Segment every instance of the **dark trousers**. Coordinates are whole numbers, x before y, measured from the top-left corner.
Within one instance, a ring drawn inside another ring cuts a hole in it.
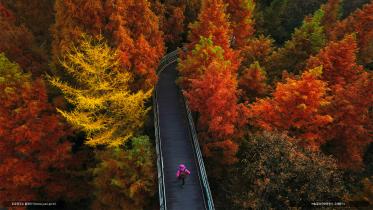
[[[179,181],[181,178],[182,182],[182,185],[186,184],[185,183],[185,177],[183,177],[179,176]]]

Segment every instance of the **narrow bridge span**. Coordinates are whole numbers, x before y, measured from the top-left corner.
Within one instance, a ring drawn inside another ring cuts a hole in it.
[[[215,210],[204,165],[204,164],[192,118],[188,105],[175,81],[178,75],[177,68],[177,50],[166,55],[162,60],[159,66],[158,71],[159,81],[155,88],[153,96],[153,103],[157,158],[158,179],[160,210]],[[177,166],[181,163],[185,164],[191,172],[191,176],[187,177],[185,186],[182,188],[176,177]]]

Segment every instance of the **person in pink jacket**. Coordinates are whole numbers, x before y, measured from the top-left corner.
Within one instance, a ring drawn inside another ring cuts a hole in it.
[[[185,182],[185,179],[187,175],[190,175],[190,171],[186,168],[184,164],[180,164],[179,167],[178,172],[177,170],[176,177],[180,180],[181,178],[182,182],[182,186],[184,186]]]

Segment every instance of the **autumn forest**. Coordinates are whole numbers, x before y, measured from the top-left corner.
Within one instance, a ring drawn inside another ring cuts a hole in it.
[[[313,201],[343,202],[353,209],[373,205],[373,0],[30,0],[0,0],[0,209],[11,206],[11,201],[52,201],[58,204],[51,209],[136,210],[159,210],[157,168],[152,95],[158,80],[157,69],[162,58],[170,52],[178,50],[177,68],[179,77],[176,81],[191,109],[216,210],[277,209],[301,208]],[[14,209],[38,209],[40,208],[19,206]]]

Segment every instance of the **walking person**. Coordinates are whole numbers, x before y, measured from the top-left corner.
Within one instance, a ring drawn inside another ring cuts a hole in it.
[[[179,167],[178,172],[177,170],[176,176],[179,180],[181,179],[182,181],[182,185],[180,186],[184,186],[185,182],[185,180],[186,176],[190,175],[190,171],[188,170],[184,164],[180,164]]]

